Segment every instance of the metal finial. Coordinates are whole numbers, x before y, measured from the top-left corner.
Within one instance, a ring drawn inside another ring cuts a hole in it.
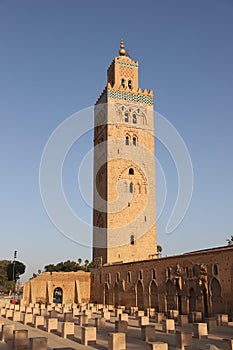
[[[122,39],[120,43],[120,48],[119,52],[120,56],[125,56],[126,54],[126,52],[124,46],[124,42]]]

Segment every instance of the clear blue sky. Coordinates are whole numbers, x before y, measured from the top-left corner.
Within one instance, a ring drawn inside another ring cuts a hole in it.
[[[163,213],[158,223],[158,243],[163,246],[165,256],[205,248],[225,245],[227,237],[233,234],[233,184],[233,164],[232,160],[233,142],[233,0],[153,0],[141,2],[123,1],[31,0],[1,0],[0,5],[0,58],[1,182],[0,259],[12,259],[14,249],[18,251],[18,259],[28,266],[24,279],[29,277],[47,264],[80,257],[91,259],[91,249],[82,247],[65,238],[51,223],[42,204],[39,188],[39,165],[44,146],[53,130],[70,115],[93,104],[106,84],[106,71],[113,58],[117,55],[120,39],[124,38],[126,47],[132,58],[140,62],[140,87],[153,89],[156,97],[156,110],[166,117],[177,129],[182,136],[190,153],[194,170],[194,192],[188,212],[180,226],[170,236],[165,233],[165,228],[177,190],[177,175],[168,154],[160,144],[156,142],[156,155],[165,170],[168,187],[168,199]],[[67,195],[75,210],[88,221],[92,221],[91,209],[75,196],[76,174],[81,156],[81,147],[77,143],[68,159],[64,186],[67,190]],[[85,138],[85,148],[90,150],[92,143],[92,134]],[[93,181],[90,173],[86,175],[88,185]],[[91,231],[84,234],[91,235]]]

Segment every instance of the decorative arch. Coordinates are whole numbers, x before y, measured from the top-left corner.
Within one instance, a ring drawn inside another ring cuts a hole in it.
[[[144,296],[143,285],[141,281],[139,280],[136,287],[136,300],[137,306],[139,310],[143,310],[144,308]]]
[[[53,292],[53,302],[57,304],[59,303],[60,304],[64,303],[63,302],[63,289],[60,287],[56,287]]]
[[[211,294],[212,310],[213,313],[217,313],[222,312],[222,289],[220,284],[218,280],[214,277],[211,282],[210,287]]]
[[[158,286],[156,282],[154,281],[152,281],[149,288],[150,303],[150,307],[155,309],[155,311],[159,312],[159,307],[158,290]]]

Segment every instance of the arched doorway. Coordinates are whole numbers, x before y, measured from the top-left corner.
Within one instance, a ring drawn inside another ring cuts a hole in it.
[[[115,283],[114,288],[114,306],[116,307],[120,305],[119,300],[119,292],[118,283]]]
[[[105,283],[105,298],[104,303],[105,301],[105,305],[109,305],[110,304],[109,301],[109,289],[107,283]]]
[[[170,310],[176,310],[175,295],[176,294],[175,287],[171,280],[168,280],[166,284],[166,297],[167,307],[167,311]]]
[[[204,313],[204,317],[208,317],[208,301],[207,294],[207,290],[204,286],[203,293],[203,305]]]
[[[63,292],[62,288],[58,287],[54,289],[53,296],[53,303],[62,304],[63,298]]]
[[[141,281],[138,281],[137,286],[137,306],[139,310],[143,310],[144,308],[144,304],[143,291],[143,287]]]
[[[190,288],[189,297],[189,312],[193,312],[196,311],[196,297],[195,292],[193,288]]]
[[[151,308],[153,308],[156,310],[154,311],[159,311],[158,302],[158,287],[157,285],[153,280],[150,287],[150,304]]]
[[[212,311],[214,314],[217,313],[222,312],[222,301],[221,290],[221,286],[217,279],[215,278],[213,278],[211,285],[211,295],[212,307]]]

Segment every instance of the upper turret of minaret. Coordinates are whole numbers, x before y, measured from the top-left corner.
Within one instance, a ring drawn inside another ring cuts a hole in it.
[[[113,59],[112,63],[108,69],[107,76],[107,80],[110,85],[115,88],[124,90],[133,91],[137,91],[138,87],[138,62],[133,60],[129,57],[127,52],[125,49],[123,39],[120,43],[119,55]]]

